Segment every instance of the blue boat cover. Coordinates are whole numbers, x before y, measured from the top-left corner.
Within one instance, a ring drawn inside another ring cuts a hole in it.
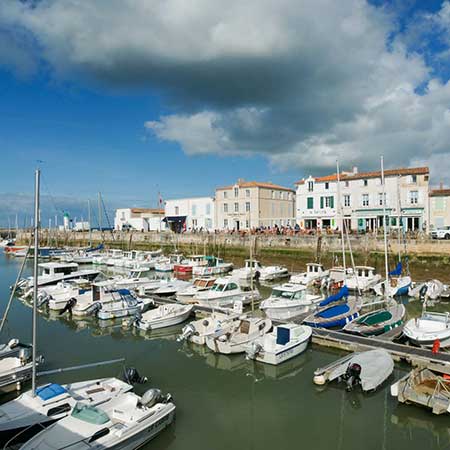
[[[277,335],[276,344],[281,345],[286,345],[290,340],[290,329],[279,326],[278,328],[277,326]]]
[[[116,291],[121,295],[126,296],[131,294],[130,291],[131,290],[125,289],[120,289]]]
[[[348,304],[339,304],[341,305],[336,305],[326,309],[318,313],[317,313],[316,317],[320,317],[326,319],[335,317],[346,313],[349,312],[350,308]]]
[[[101,244],[99,246],[87,249],[86,252],[94,252],[100,250],[101,250],[105,247],[103,246],[105,245]]]
[[[402,263],[400,262],[399,261],[396,267],[393,271],[389,272],[389,276],[400,276],[402,273]]]
[[[66,393],[67,391],[65,388],[58,384],[52,384],[54,383],[41,387],[36,390],[36,394],[44,401],[50,400],[51,399],[62,394]]]
[[[330,296],[319,303],[319,306],[325,306],[333,302],[338,301],[345,297],[348,297],[349,293],[348,287],[345,284],[337,293],[331,296]]]

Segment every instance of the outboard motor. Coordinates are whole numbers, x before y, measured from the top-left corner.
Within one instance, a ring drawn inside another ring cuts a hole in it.
[[[183,327],[181,334],[177,337],[177,342],[182,342],[189,339],[192,335],[194,335],[196,331],[194,326],[190,323]]]
[[[171,402],[172,398],[170,394],[163,395],[160,389],[152,388],[145,392],[141,400],[141,405],[147,407],[151,407],[158,403],[166,403]]]
[[[61,315],[67,312],[69,312],[69,314],[72,314],[72,310],[75,305],[76,305],[77,301],[75,298],[70,298],[63,309],[59,312],[59,315]]]
[[[360,365],[356,363],[353,363],[348,366],[346,371],[342,378],[345,382],[347,386],[346,390],[350,392],[353,388],[361,383],[361,379],[360,377],[362,369]]]
[[[257,271],[255,271],[254,278],[257,282],[258,281],[260,277],[260,273],[257,269]]]
[[[423,302],[425,299],[428,289],[428,286],[429,285],[425,284],[420,288],[419,293],[419,299]]]
[[[125,367],[124,369],[123,376],[124,380],[129,384],[133,385],[134,384],[143,384],[147,382],[148,378],[139,374],[136,368],[132,367]]]
[[[261,344],[254,342],[253,342],[251,346],[251,348],[246,351],[246,359],[250,360],[250,359],[254,360],[258,354],[259,354],[262,349],[262,348]]]
[[[40,307],[44,305],[48,305],[49,301],[51,297],[47,293],[43,292],[39,293],[38,292],[37,302],[38,302],[37,306]]]
[[[7,345],[8,345],[9,348],[12,349],[19,345],[19,339],[15,338],[14,338],[10,340]]]

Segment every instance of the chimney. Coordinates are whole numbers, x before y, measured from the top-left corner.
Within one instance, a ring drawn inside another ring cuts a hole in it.
[[[441,179],[439,187],[441,191],[443,188],[443,182]]]
[[[355,176],[358,172],[358,168],[357,166],[353,166],[352,168],[352,172]]]

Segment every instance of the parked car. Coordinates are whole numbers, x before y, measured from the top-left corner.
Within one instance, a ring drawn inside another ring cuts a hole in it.
[[[431,237],[434,239],[450,239],[450,226],[444,226],[446,227],[438,228],[437,228],[431,231]]]

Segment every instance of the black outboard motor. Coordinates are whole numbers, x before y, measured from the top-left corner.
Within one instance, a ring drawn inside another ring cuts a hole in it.
[[[360,377],[362,369],[360,365],[356,363],[353,363],[348,366],[346,371],[342,378],[345,382],[347,386],[346,390],[351,391],[354,387],[360,385],[361,381]]]
[[[428,288],[427,284],[425,284],[420,288],[419,293],[419,299],[423,302],[425,298],[426,294],[428,290]]]
[[[75,306],[77,302],[76,298],[70,298],[63,309],[59,312],[59,315],[61,315],[65,313],[65,312],[69,312],[69,314],[72,314],[72,310],[74,306]]]
[[[255,282],[256,281],[258,281],[260,277],[260,272],[257,270],[254,275]]]
[[[147,382],[148,378],[139,374],[136,368],[132,367],[125,367],[124,370],[123,375],[124,381],[131,385],[136,384],[143,384]]]

